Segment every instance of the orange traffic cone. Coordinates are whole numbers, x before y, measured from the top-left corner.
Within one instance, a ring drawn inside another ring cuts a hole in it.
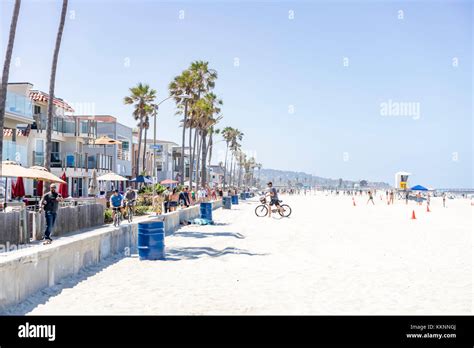
[[[429,205],[427,205],[427,212],[430,212]]]
[[[416,219],[415,213],[414,209],[412,212],[412,216],[411,219]]]
[[[352,198],[353,202],[353,206],[357,206],[356,205],[354,198]]]

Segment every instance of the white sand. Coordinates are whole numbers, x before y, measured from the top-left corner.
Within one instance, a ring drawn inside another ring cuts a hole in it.
[[[366,197],[356,197],[357,206],[353,208],[350,196],[328,197],[321,194],[315,196],[287,196],[281,197],[294,208],[290,219],[270,218],[257,218],[253,212],[256,202],[246,202],[231,211],[221,209],[214,212],[215,221],[223,225],[211,226],[187,226],[166,239],[168,261],[140,261],[136,256],[118,260],[113,260],[82,273],[82,277],[67,279],[61,284],[36,295],[28,302],[11,309],[10,313],[26,313],[38,315],[61,314],[472,314],[472,238],[474,209],[467,200],[448,200],[448,207],[443,209],[441,199],[432,199],[431,213],[426,213],[426,206],[419,207],[399,201],[393,206],[388,206],[376,196],[376,206],[366,205]],[[416,211],[417,220],[411,220],[412,208]]]

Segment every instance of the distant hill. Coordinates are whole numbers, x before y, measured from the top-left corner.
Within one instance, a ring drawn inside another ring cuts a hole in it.
[[[325,178],[302,172],[289,171],[263,168],[260,171],[260,184],[265,185],[268,181],[272,181],[275,186],[292,186],[292,187],[308,185],[309,186],[315,186],[349,188],[353,188],[355,183],[356,184],[360,185],[362,181],[362,186],[370,187],[387,188],[391,187],[388,183],[382,182],[371,182],[363,179],[359,180],[346,180],[342,178],[335,179],[329,178]],[[256,177],[258,177],[258,172],[256,172]]]

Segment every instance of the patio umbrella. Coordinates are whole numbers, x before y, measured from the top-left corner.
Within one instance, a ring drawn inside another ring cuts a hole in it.
[[[96,196],[99,192],[99,186],[97,178],[97,173],[95,169],[92,171],[92,175],[89,183],[88,192],[89,195]]]
[[[162,181],[161,180],[160,184],[165,185],[176,184],[180,182],[175,180],[170,179],[166,179]]]
[[[40,180],[55,183],[67,183],[55,175],[49,172],[46,168],[39,166],[33,166],[29,168],[27,174],[22,177]]]
[[[2,161],[1,166],[0,176],[3,177],[27,177],[28,173],[29,173],[29,169],[23,167],[19,164],[17,162],[11,161]]]
[[[6,178],[5,183],[5,198],[7,194],[8,180],[9,177],[28,177],[29,171],[30,170],[21,166],[21,165],[16,162],[12,161],[2,161],[0,167],[0,177],[4,177]],[[14,190],[12,185],[12,195],[14,195]]]
[[[61,183],[58,190],[59,194],[64,198],[68,197],[68,191],[67,178],[65,172],[64,172],[61,178],[64,182],[65,183]]]
[[[37,196],[42,196],[43,194],[43,181],[41,180],[37,180],[37,189],[36,187]]]
[[[153,182],[152,180],[142,175],[141,175],[129,181],[131,182],[144,183],[148,184],[152,184]]]
[[[25,190],[24,186],[23,179],[22,177],[18,177],[16,182],[14,191],[12,190],[14,197],[24,197],[25,195]]]
[[[108,173],[97,178],[97,180],[102,181],[128,181],[128,179],[115,173],[111,172],[112,173]]]
[[[102,136],[96,139],[95,138],[94,144],[97,145],[104,145],[104,155],[106,155],[106,146],[109,145],[114,145],[121,144],[122,142],[111,138],[107,136]]]
[[[417,186],[413,186],[411,189],[411,190],[416,191],[428,191],[428,189],[427,188],[420,185],[415,185]]]

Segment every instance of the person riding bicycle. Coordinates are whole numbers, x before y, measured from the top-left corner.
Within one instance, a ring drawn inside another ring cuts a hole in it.
[[[136,192],[131,188],[133,187],[128,187],[126,192],[125,195],[124,201],[125,201],[127,206],[129,206],[132,210],[132,215],[134,212],[133,208],[137,197]]]
[[[280,204],[280,199],[279,201],[277,190],[272,186],[272,182],[268,182],[267,184],[268,188],[268,193],[266,194],[270,196],[269,208],[269,212],[268,217],[271,217],[271,213],[272,211],[271,206],[274,205],[276,206],[279,211],[281,209]]]
[[[112,209],[113,213],[112,217],[114,221],[115,219],[115,215],[117,211],[122,209],[122,204],[124,197],[120,194],[118,189],[116,189],[113,194],[110,198],[110,205]]]

